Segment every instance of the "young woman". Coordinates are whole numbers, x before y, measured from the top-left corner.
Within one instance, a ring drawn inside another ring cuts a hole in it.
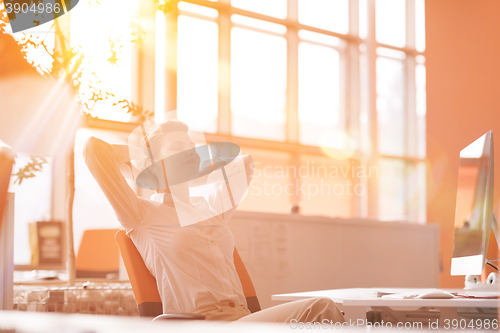
[[[203,313],[208,320],[281,322],[289,324],[292,319],[302,322],[326,321],[345,322],[344,316],[330,299],[317,298],[283,304],[251,314],[248,308],[241,284],[233,262],[234,238],[227,224],[237,205],[228,206],[226,187],[224,183],[211,193],[207,201],[202,197],[190,197],[188,182],[158,188],[150,200],[138,197],[128,185],[120,170],[121,165],[130,160],[127,146],[114,146],[93,137],[86,142],[84,150],[86,164],[112,206],[118,219],[137,248],[149,270],[156,279],[163,306],[163,313]],[[190,174],[194,175],[199,171],[200,157],[194,150],[195,144],[188,134],[188,126],[182,122],[171,120],[155,127],[146,137],[142,147],[145,156],[177,157],[174,164],[167,168],[167,179],[187,179]],[[227,179],[234,192],[240,192],[242,176],[246,187],[250,183],[253,171],[253,161],[249,154],[238,158],[234,162],[245,166],[227,171]],[[188,225],[182,221],[191,219]]]

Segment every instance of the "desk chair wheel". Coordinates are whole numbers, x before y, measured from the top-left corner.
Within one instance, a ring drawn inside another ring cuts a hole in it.
[[[201,314],[191,313],[178,313],[176,314],[162,314],[155,317],[152,321],[169,320],[205,320],[206,316]]]

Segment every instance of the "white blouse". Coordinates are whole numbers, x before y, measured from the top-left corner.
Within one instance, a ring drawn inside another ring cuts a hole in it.
[[[246,300],[233,260],[234,241],[232,233],[227,223],[237,207],[227,208],[227,186],[222,182],[208,197],[208,201],[202,197],[190,197],[191,204],[181,202],[168,193],[154,194],[150,200],[137,196],[127,183],[120,170],[129,157],[108,143],[92,137],[85,143],[84,154],[86,164],[112,206],[118,219],[137,248],[151,274],[155,277],[163,306],[163,313],[189,313],[198,308],[228,300],[247,307]],[[245,190],[241,188],[241,176],[245,179],[245,187],[250,182],[253,171],[251,157],[247,155],[238,157],[229,165],[225,167],[229,185],[236,205],[243,198]],[[189,225],[181,226],[178,216],[192,216],[195,222]],[[229,167],[234,164],[241,167]]]

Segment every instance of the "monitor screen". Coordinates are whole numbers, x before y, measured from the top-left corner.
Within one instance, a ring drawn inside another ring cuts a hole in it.
[[[490,131],[469,145],[460,152],[460,158],[457,189],[454,236],[454,243],[451,275],[476,275],[481,274],[485,263],[485,258],[493,214],[492,208],[493,194],[493,137]]]

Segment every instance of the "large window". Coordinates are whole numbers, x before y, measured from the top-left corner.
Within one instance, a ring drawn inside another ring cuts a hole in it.
[[[91,135],[123,143],[137,118],[119,101],[126,100],[153,112],[157,120],[164,120],[164,112],[176,109],[178,118],[185,121],[194,129],[205,131],[208,140],[235,142],[255,159],[255,176],[246,198],[240,205],[240,210],[349,217],[366,217],[387,220],[404,220],[425,223],[425,144],[426,86],[424,0],[179,0],[165,13],[144,2],[111,0],[103,2],[86,0],[72,11],[69,24],[59,26],[70,46],[85,53],[81,97],[90,102],[97,97],[87,129],[78,132],[75,148],[76,193],[75,200],[75,237],[77,247],[83,229],[90,227],[118,227],[112,211],[85,166],[81,155],[83,141]],[[29,264],[27,223],[39,220],[63,219],[65,173],[54,174],[51,159],[38,176],[12,188],[16,193],[16,242],[25,250],[16,252],[16,264]],[[49,24],[15,35],[17,39],[27,38],[44,40],[46,49],[28,43],[27,58],[42,71],[50,69],[55,45],[54,25]],[[21,165],[30,159],[22,154],[16,162]],[[37,201],[37,205],[28,207],[22,203]],[[93,209],[88,210],[88,200],[94,200]],[[147,196],[146,190],[138,193]]]
[[[94,43],[84,32],[87,25],[72,17],[72,44],[89,45],[90,52],[110,54],[109,41],[115,39],[120,42],[120,61],[114,66],[102,66],[102,89],[155,111],[155,119],[163,121],[165,112],[177,110],[177,117],[189,124],[192,129],[205,131],[208,140],[227,140],[239,144],[243,152],[254,155],[256,173],[247,197],[239,209],[258,211],[351,217],[366,217],[387,220],[406,220],[425,223],[425,61],[424,0],[275,0],[271,1],[239,0],[187,0],[174,2],[166,13],[133,1],[123,9],[123,14],[107,24]],[[129,22],[138,17],[145,32],[145,43],[137,45],[115,33],[127,29]],[[110,98],[95,109],[96,117],[128,122],[135,120],[115,106],[113,112]],[[82,5],[81,17],[97,10],[90,2]],[[117,129],[121,126],[104,122],[97,127]]]
[[[166,74],[156,81],[164,85],[156,88],[156,105],[162,105],[166,111],[177,109],[179,118],[205,131],[239,144],[244,153],[253,153],[257,171],[248,196],[241,209],[277,212],[298,211],[303,214],[406,220],[425,223],[425,61],[424,0],[290,0],[258,1],[236,0],[187,0],[178,2],[172,11],[157,16],[157,34],[166,29],[162,39],[156,39],[157,54],[166,58],[156,75]]]

